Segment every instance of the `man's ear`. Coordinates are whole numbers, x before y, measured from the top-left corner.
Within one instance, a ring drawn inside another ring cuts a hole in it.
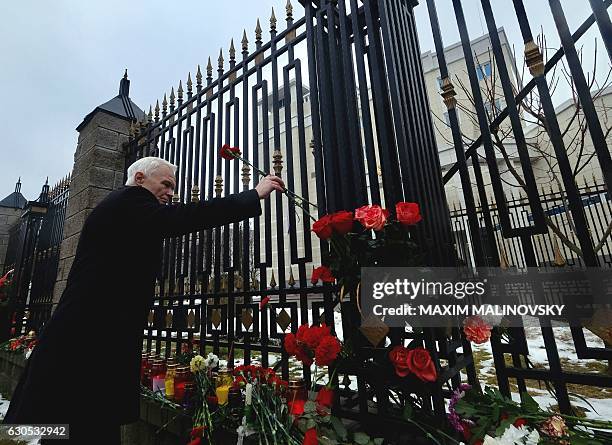
[[[145,176],[143,172],[137,172],[135,175],[135,181],[138,185],[142,185],[142,184],[144,180]]]

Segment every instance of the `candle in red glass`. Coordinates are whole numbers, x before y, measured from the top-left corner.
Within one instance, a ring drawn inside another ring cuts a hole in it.
[[[151,372],[152,382],[152,390],[156,392],[159,391],[165,394],[165,387],[166,367],[164,359],[159,359],[154,362]]]
[[[148,359],[148,353],[143,352],[141,356],[141,360],[140,379],[141,383],[144,384],[144,378],[145,370],[147,365]]]
[[[179,403],[183,401],[185,394],[185,385],[187,382],[187,378],[189,370],[187,366],[181,366],[177,368],[174,384],[174,400]]]

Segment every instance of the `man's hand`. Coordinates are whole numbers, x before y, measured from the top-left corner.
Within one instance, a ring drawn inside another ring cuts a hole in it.
[[[257,185],[255,189],[258,193],[260,199],[266,198],[271,194],[273,190],[278,190],[276,191],[282,192],[285,186],[281,178],[273,175],[268,175],[261,180]]]

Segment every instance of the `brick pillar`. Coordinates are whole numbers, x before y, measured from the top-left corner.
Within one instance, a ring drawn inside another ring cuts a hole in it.
[[[126,118],[117,116],[98,108],[77,128],[79,135],[72,173],[65,221],[57,277],[54,291],[53,302],[57,304],[66,286],[67,277],[73,262],[80,234],[86,219],[94,208],[107,194],[123,185],[125,155],[121,145],[128,140],[130,121]]]

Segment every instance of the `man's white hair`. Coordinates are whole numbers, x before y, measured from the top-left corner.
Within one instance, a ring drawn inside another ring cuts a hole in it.
[[[144,157],[136,161],[128,168],[126,186],[135,186],[136,184],[135,177],[137,172],[142,172],[146,176],[150,175],[154,171],[160,167],[165,166],[170,168],[174,174],[177,168],[175,165],[159,157]]]

